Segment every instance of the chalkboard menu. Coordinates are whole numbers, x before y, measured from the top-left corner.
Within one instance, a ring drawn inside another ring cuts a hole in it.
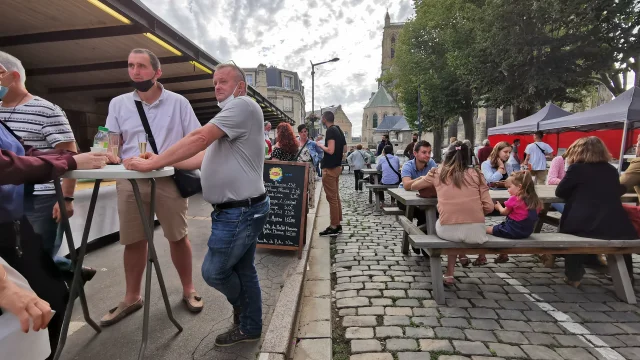
[[[270,212],[262,233],[259,235],[257,247],[287,250],[297,250],[300,258],[305,241],[307,213],[308,169],[309,163],[268,160],[264,164],[263,179],[266,191],[270,199]]]

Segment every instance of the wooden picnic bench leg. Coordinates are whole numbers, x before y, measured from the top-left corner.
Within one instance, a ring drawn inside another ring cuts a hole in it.
[[[377,190],[375,193],[374,191],[375,203],[375,207],[374,211],[376,212],[380,211],[380,195]]]
[[[547,216],[547,214],[551,206],[551,204],[545,203],[543,207],[538,215],[538,219],[535,225],[534,229],[534,233],[540,233],[543,225],[544,224],[544,220]]]
[[[402,246],[401,250],[404,255],[409,255],[409,244],[408,233],[405,231],[403,231],[403,235]],[[405,215],[406,216],[408,220],[412,221],[414,216],[414,207],[412,206],[406,206]]]
[[[429,262],[430,260],[431,279],[433,290],[433,297],[437,304],[441,305],[445,305],[445,299],[444,286],[442,276],[442,267],[440,250],[432,249],[424,249],[430,256]]]
[[[369,190],[369,204],[372,204],[373,200],[372,196],[373,192],[371,188],[367,189]]]
[[[609,254],[607,257],[609,272],[612,278],[615,292],[618,297],[629,304],[636,304],[636,298],[633,287],[631,283],[627,268],[622,254]]]
[[[436,206],[428,206],[426,210],[426,231],[427,235],[436,235],[436,223],[437,219],[436,212],[437,211]]]

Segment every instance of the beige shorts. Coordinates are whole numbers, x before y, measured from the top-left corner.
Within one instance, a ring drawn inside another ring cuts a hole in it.
[[[172,178],[168,177],[156,179],[156,192],[155,213],[161,225],[165,237],[170,241],[179,241],[187,235],[187,221],[186,216],[189,200],[181,197]],[[131,183],[127,180],[116,180],[118,207],[118,213],[120,225],[120,244],[129,245],[146,239]],[[137,180],[146,215],[149,213],[151,184],[149,180]]]

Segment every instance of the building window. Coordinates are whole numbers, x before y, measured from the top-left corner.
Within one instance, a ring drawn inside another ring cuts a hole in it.
[[[283,87],[286,89],[292,90],[293,88],[293,78],[290,76],[284,76],[283,79]]]
[[[250,73],[247,73],[246,76],[247,83],[251,86],[254,86],[254,74]]]
[[[373,115],[373,121],[372,128],[375,129],[377,128],[378,124],[378,116],[375,112]]]
[[[394,44],[395,44],[396,40],[395,35],[392,35],[391,39],[391,43]]]
[[[293,111],[293,98],[291,97],[284,97],[283,99],[284,101],[283,110],[286,111]]]
[[[391,48],[391,58],[392,60],[395,56],[395,49],[393,48]]]

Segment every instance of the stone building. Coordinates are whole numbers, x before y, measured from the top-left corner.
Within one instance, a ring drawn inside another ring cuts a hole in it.
[[[352,124],[348,117],[344,111],[341,105],[332,105],[328,107],[322,107],[314,112],[319,120],[314,124],[316,128],[316,133],[320,128],[320,124],[321,114],[327,111],[333,112],[334,116],[334,124],[340,127],[340,128],[344,133],[347,143],[348,144],[352,144]],[[305,118],[312,114],[309,110],[306,114]],[[323,129],[319,132],[323,134],[327,131]]]
[[[395,116],[402,115],[402,110],[388,91],[383,85],[380,85],[377,92],[371,94],[371,96],[367,104],[365,105],[362,120],[362,139],[361,141],[369,147],[375,146],[380,141],[383,134],[375,131],[386,116]]]
[[[246,75],[247,83],[252,86],[276,106],[282,110],[294,120],[296,125],[304,123],[305,111],[305,103],[304,88],[297,72],[285,70],[272,66],[268,67],[262,64],[255,68],[244,68]]]
[[[381,75],[382,75],[391,68],[392,62],[395,57],[395,52],[396,42],[403,27],[404,23],[391,23],[390,18],[388,11],[385,15],[385,23],[383,31],[382,47],[381,68]]]

